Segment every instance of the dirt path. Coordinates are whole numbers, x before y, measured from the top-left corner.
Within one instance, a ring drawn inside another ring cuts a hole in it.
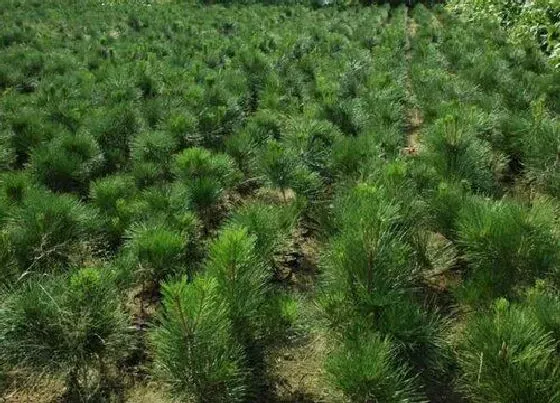
[[[410,155],[415,155],[418,153],[420,145],[419,138],[419,133],[423,124],[423,117],[421,111],[418,106],[416,100],[413,86],[411,78],[411,69],[413,54],[411,42],[416,36],[417,27],[417,23],[410,15],[411,10],[410,7],[405,15],[406,34],[405,51],[405,58],[407,66],[406,78],[405,85],[406,83],[407,98],[409,101],[409,106],[407,112],[406,131],[407,129],[407,145],[405,149],[405,152]]]
[[[308,326],[316,320],[315,315],[314,291],[319,260],[320,246],[314,238],[307,235],[299,227],[292,235],[292,241],[281,264],[285,268],[287,285],[300,297],[300,312],[305,318],[296,327],[302,326],[301,330],[294,333],[285,344],[270,352],[270,365],[272,370],[276,395],[276,403],[308,403],[325,402],[334,403],[343,401],[340,392],[334,390],[328,383],[325,375],[324,364],[325,360],[328,355],[325,330],[320,326]]]

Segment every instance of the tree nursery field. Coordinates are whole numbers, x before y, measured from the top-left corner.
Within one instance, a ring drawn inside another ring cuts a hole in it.
[[[560,69],[556,63],[558,36],[547,35],[548,48],[534,35],[519,35],[521,23],[509,14],[495,19],[481,1],[428,6],[357,4],[351,2],[212,4],[180,1],[0,0],[0,402],[285,402],[419,403],[441,402],[560,403]]]

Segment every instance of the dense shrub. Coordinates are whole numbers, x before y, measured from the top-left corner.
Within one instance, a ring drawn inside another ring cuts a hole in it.
[[[273,187],[279,189],[282,194],[284,202],[286,199],[286,192],[290,187],[293,182],[296,170],[300,164],[295,155],[291,154],[282,144],[274,140],[269,140],[260,154],[258,164],[267,182]]]
[[[131,139],[133,135],[140,131],[141,123],[138,114],[135,109],[131,108],[127,105],[119,105],[109,111],[105,110],[99,111],[97,118],[99,120],[94,123],[92,131],[103,152],[105,160],[105,170],[110,171],[117,170],[126,166],[129,160]]]
[[[386,199],[383,190],[370,185],[360,184],[346,197],[339,214],[340,233],[331,240],[324,258],[324,295],[322,299],[322,306],[333,327],[343,334],[361,322],[363,328],[374,330],[394,341],[394,348],[407,363],[419,368],[427,363],[431,370],[440,370],[444,356],[443,323],[438,316],[427,312],[413,300],[413,291],[418,281],[417,267],[414,258],[413,246],[400,222],[402,218],[399,205]]]
[[[2,192],[0,200],[4,200],[10,203],[14,203],[16,204],[24,200],[27,193],[31,188],[36,187],[32,179],[28,173],[23,171],[9,171],[3,173],[0,177],[0,188]],[[7,211],[3,212],[7,214]]]
[[[283,121],[276,111],[272,110],[260,109],[248,118],[243,132],[247,134],[250,139],[258,145],[263,145],[268,139],[280,139],[283,131]]]
[[[362,136],[358,137],[344,137],[340,138],[333,144],[330,164],[335,175],[341,177],[354,175],[359,173],[361,167],[374,156],[379,156],[382,152],[377,144],[375,144],[369,136]]]
[[[448,238],[452,239],[456,237],[456,227],[458,223],[458,219],[461,213],[471,201],[471,196],[464,188],[461,184],[452,184],[443,182],[438,184],[437,188],[430,191],[429,200],[429,206],[432,224],[434,228]]]
[[[247,230],[238,226],[233,226],[223,230],[220,235],[210,246],[207,268],[208,273],[216,278],[222,296],[227,303],[230,316],[240,337],[244,334],[252,334],[261,330],[262,316],[262,307],[266,303],[267,281],[270,276],[255,250],[256,237],[248,235]]]
[[[426,136],[429,153],[427,157],[442,177],[459,181],[464,181],[476,191],[491,193],[497,189],[497,181],[505,164],[502,157],[494,155],[489,144],[478,138],[472,133],[468,132],[469,128],[464,128],[453,116],[448,116],[435,122],[430,132]]]
[[[560,169],[558,155],[558,151],[560,148],[560,124],[556,119],[552,119],[548,114],[544,105],[544,98],[532,103],[532,117],[531,122],[526,133],[519,139],[520,153],[523,157],[523,161],[525,165],[528,179],[535,184],[537,189],[544,191],[556,197],[560,194],[560,189],[558,185],[560,177]]]
[[[5,170],[9,169],[15,162],[15,150],[12,145],[13,143],[13,138],[14,134],[11,130],[5,129],[0,128],[0,169]]]
[[[169,116],[165,124],[166,130],[173,136],[180,148],[196,146],[200,141],[200,137],[197,126],[198,123],[195,116],[188,111],[181,110],[179,111],[170,112]]]
[[[176,157],[173,164],[173,171],[176,177],[182,181],[187,187],[188,200],[193,208],[201,214],[202,218],[208,222],[211,218],[212,213],[217,204],[222,196],[224,191],[232,187],[238,182],[240,175],[231,157],[225,154],[214,154],[204,148],[194,147],[185,150]]]
[[[181,394],[200,402],[212,401],[219,402],[229,402],[244,401],[246,391],[243,350],[232,334],[226,305],[219,295],[217,280],[208,276],[199,276],[189,285],[184,279],[164,284],[162,288],[163,302],[157,325],[151,332],[151,339],[154,347],[156,369],[162,378],[170,382],[174,389]]]
[[[214,154],[206,149],[198,147],[194,147],[185,150],[176,157],[174,163],[174,171],[177,177],[188,183],[190,181],[194,181],[198,179],[207,178],[217,181],[221,185],[225,187],[230,186],[237,180],[237,173],[230,157],[225,154]]]
[[[530,210],[515,202],[506,200],[495,202],[480,200],[467,206],[460,213],[457,226],[458,240],[469,266],[469,271],[464,290],[466,298],[472,301],[482,301],[501,296],[509,296],[514,294],[514,287],[525,284],[529,285],[536,279],[552,275],[556,272],[558,263],[558,240],[554,233],[552,225],[554,221],[553,213],[545,203],[536,203]]]
[[[14,134],[12,138],[12,146],[15,152],[17,166],[21,166],[28,162],[31,150],[35,147],[40,145],[44,141],[50,139],[56,132],[60,132],[62,129],[46,122],[45,115],[30,108],[24,108],[19,110],[11,120],[11,127]]]
[[[57,401],[159,400],[148,395],[154,384],[170,392],[169,398],[182,401],[460,401],[512,401],[557,401],[558,353],[558,174],[560,75],[524,34],[512,38],[488,15],[470,22],[471,9],[457,15],[446,6],[395,7],[397,3],[369,7],[352,0],[235,6],[173,2],[73,2],[68,1],[16,2],[0,9],[0,70],[0,332],[0,395],[17,400],[36,397],[33,376],[67,380],[50,385]],[[537,3],[511,8],[505,22],[543,8]],[[505,295],[513,305],[488,312],[489,303]],[[121,301],[130,312],[131,327],[126,329]],[[553,26],[539,27],[528,35],[555,32]]]
[[[177,150],[177,142],[175,138],[165,132],[159,131],[151,132],[149,131],[138,134],[132,142],[131,149],[131,155],[133,162],[133,173],[139,186],[143,187],[147,185],[151,185],[164,180],[169,180],[171,176],[170,167],[173,152]]]
[[[3,296],[0,312],[0,363],[22,371],[22,374],[35,383],[46,373],[61,374],[65,379],[68,399],[72,402],[100,398],[99,394],[108,392],[108,365],[117,363],[118,359],[126,354],[129,335],[126,316],[121,308],[119,298],[110,275],[101,269],[86,268],[79,271],[68,277],[57,277],[42,279],[32,279],[10,293]]]
[[[372,314],[380,307],[384,306],[392,300],[399,299],[403,292],[412,287],[414,283],[415,271],[411,247],[407,243],[405,230],[399,228],[400,209],[398,204],[384,198],[383,189],[378,189],[374,185],[360,184],[339,204],[337,224],[340,232],[331,242],[326,254],[326,284],[328,292],[335,300],[328,303],[328,310],[333,309],[338,310],[348,304],[367,314]]]
[[[258,148],[257,149],[257,144],[246,131],[242,131],[225,139],[225,144],[227,152],[235,161],[237,163],[237,167],[246,175],[254,175],[256,170],[255,165],[255,161]]]
[[[54,191],[62,191],[69,192],[73,191],[82,192],[87,191],[89,182],[99,170],[103,162],[103,157],[97,143],[93,137],[85,133],[80,133],[75,135],[63,134],[57,137],[47,144],[38,147],[32,152],[31,165],[39,181]]]
[[[351,401],[362,402],[376,401],[391,402],[422,402],[426,401],[413,376],[396,360],[396,354],[389,340],[384,339],[375,333],[366,333],[356,337],[350,336],[345,338],[344,342],[336,349],[328,359],[326,368],[332,380],[344,393]]]
[[[262,393],[266,379],[266,366],[264,350],[275,322],[281,321],[280,317],[268,317],[272,313],[278,313],[271,306],[281,301],[273,296],[269,281],[271,274],[255,251],[255,236],[249,236],[244,228],[234,225],[224,229],[210,247],[204,275],[195,277],[193,283],[187,285],[186,280],[163,285],[164,313],[160,320],[160,325],[153,332],[157,360],[166,375],[178,389],[193,394],[198,401],[206,401],[213,393],[215,401],[236,401],[245,396],[254,396],[258,393]],[[187,336],[187,343],[176,343]],[[194,310],[188,307],[199,307]]]
[[[560,296],[556,290],[550,287],[544,282],[540,281],[536,286],[527,291],[526,299],[526,303],[535,316],[540,325],[545,331],[550,332],[556,343],[560,343]]]
[[[247,369],[250,375],[250,393],[258,393],[263,387],[262,382],[266,380],[266,365],[264,355],[264,341],[267,335],[267,322],[274,319],[265,317],[269,311],[266,306],[276,302],[270,295],[269,281],[271,273],[256,254],[255,247],[255,236],[249,236],[243,227],[231,227],[223,230],[218,238],[210,245],[209,256],[206,269],[209,275],[216,279],[219,293],[225,304],[228,317],[232,327],[232,333],[243,349],[247,362]]]
[[[477,314],[468,320],[458,343],[458,360],[461,371],[460,386],[462,391],[470,400],[478,402],[497,401],[545,401],[554,402],[559,400],[558,371],[558,364],[555,354],[555,344],[549,333],[538,324],[531,312],[522,307],[509,304],[504,298],[496,302],[491,312]]]
[[[264,262],[273,263],[275,254],[280,253],[285,246],[295,223],[294,210],[289,208],[282,208],[272,205],[256,202],[242,207],[233,213],[231,220],[231,225],[245,227],[249,233],[256,237],[255,244],[255,250]]]
[[[498,1],[472,1],[454,2],[453,6],[460,10],[470,19],[477,23],[489,21],[500,24],[507,29],[512,41],[519,46],[523,45],[525,41],[533,41],[548,57],[551,63],[557,65],[560,57],[560,42],[558,38],[559,10],[558,4],[552,1],[540,0],[529,3],[516,2],[508,0]]]
[[[94,246],[99,228],[95,211],[70,196],[53,194],[49,192],[36,190],[26,192],[21,204],[14,208],[8,219],[7,228],[8,237],[21,270],[28,270],[53,271],[63,269],[74,260],[85,258],[86,248]]]
[[[127,239],[125,243],[125,249],[133,258],[135,275],[141,284],[151,283],[157,283],[169,275],[185,272],[186,268],[186,249],[187,241],[181,232],[168,228],[161,224],[148,223],[146,224],[139,224],[131,228],[127,235]]]
[[[311,170],[331,179],[334,175],[329,164],[331,160],[331,148],[336,141],[340,139],[341,135],[339,131],[328,121],[313,121],[297,122],[291,123],[284,137],[289,153],[302,161]]]
[[[126,230],[137,212],[136,205],[134,199],[137,191],[134,180],[131,176],[120,174],[109,176],[99,179],[91,184],[90,189],[90,197],[93,205],[98,209],[101,216],[105,218],[104,229],[109,237],[111,243],[116,244],[120,241]]]

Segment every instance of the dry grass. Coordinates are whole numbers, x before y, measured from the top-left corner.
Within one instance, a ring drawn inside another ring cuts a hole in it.
[[[22,381],[23,377],[14,372],[9,374],[9,379],[7,387],[0,396],[0,402],[5,403],[50,403],[58,401],[65,391],[64,387],[64,383],[61,379],[54,377],[45,377],[33,380],[33,384],[26,381]]]
[[[170,398],[166,390],[159,385],[154,383],[149,383],[145,385],[139,385],[131,389],[128,393],[126,399],[126,403],[177,403],[180,401]]]
[[[310,334],[304,341],[280,348],[271,355],[271,364],[276,382],[276,394],[279,402],[344,402],[342,395],[331,387],[327,381],[323,365],[328,353],[326,336],[321,332],[317,331]]]
[[[420,109],[414,104],[408,109],[406,118],[407,128],[407,145],[404,149],[403,154],[412,156],[418,154],[420,147],[419,133],[424,122],[424,120]],[[409,17],[407,12],[405,16],[406,32],[406,48],[405,58],[409,66],[411,64],[413,52],[410,44],[412,40],[416,35],[418,25],[414,19]],[[410,73],[408,73],[406,79],[406,87],[409,99],[414,99],[414,92],[412,82],[410,78]]]

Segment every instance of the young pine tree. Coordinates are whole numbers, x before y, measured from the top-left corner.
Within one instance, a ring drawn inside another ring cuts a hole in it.
[[[159,131],[146,131],[137,135],[133,140],[131,146],[131,156],[133,164],[132,171],[140,188],[155,184],[162,181],[171,179],[170,167],[172,154],[178,148],[177,139],[167,132]]]
[[[286,245],[289,235],[295,224],[296,219],[294,209],[289,206],[284,208],[259,202],[255,202],[244,206],[234,212],[230,221],[230,225],[245,227],[250,234],[256,236],[255,245],[255,250],[263,261],[270,265],[274,263],[274,255],[282,250]]]
[[[466,398],[474,402],[560,402],[559,366],[556,354],[555,343],[550,334],[543,328],[530,310],[522,306],[510,305],[506,299],[496,300],[492,311],[477,313],[468,320],[458,340],[457,352],[460,371],[459,385]]]
[[[68,277],[33,278],[3,296],[0,311],[0,363],[20,371],[32,381],[37,381],[45,372],[63,376],[66,384],[66,394],[69,401],[103,400],[100,393],[107,392],[109,366],[114,364],[126,354],[129,334],[127,324],[128,320],[122,308],[110,274],[101,269],[85,268]]]
[[[460,213],[457,224],[458,243],[469,266],[466,281],[461,292],[468,301],[487,301],[493,298],[515,295],[515,287],[522,285],[531,285],[536,279],[557,274],[558,258],[558,240],[554,231],[555,214],[545,202],[535,202],[534,206],[530,209],[513,201],[504,200],[497,202],[479,200],[466,205]]]
[[[529,308],[533,313],[541,326],[548,332],[550,332],[556,343],[560,343],[560,295],[558,291],[551,287],[544,281],[537,281],[536,286],[528,290],[526,294],[525,302]]]
[[[13,166],[16,158],[15,151],[14,147],[12,146],[13,142],[13,131],[0,127],[0,169],[6,170]]]
[[[344,339],[328,358],[326,364],[326,369],[331,382],[344,393],[347,398],[354,402],[418,403],[427,401],[420,389],[415,378],[406,367],[399,362],[396,351],[388,339],[384,339],[377,333],[367,332],[360,332],[356,335],[347,335]]]
[[[83,254],[82,248],[88,243],[95,243],[99,229],[95,210],[79,202],[69,195],[58,195],[47,191],[35,190],[28,190],[20,204],[11,212],[6,229],[8,237],[18,263],[22,270],[28,270],[53,271],[63,269],[70,263],[73,258],[81,258]]]
[[[104,218],[104,231],[108,234],[109,242],[113,245],[118,245],[131,222],[135,213],[135,205],[134,198],[137,192],[135,182],[132,176],[124,174],[116,174],[99,179],[91,184],[90,189],[90,199],[92,203],[99,211],[100,216]]]
[[[258,166],[267,182],[272,186],[278,189],[282,194],[284,202],[287,200],[287,191],[293,182],[294,174],[299,163],[295,155],[291,154],[280,142],[273,140],[269,140],[266,144],[258,157]]]
[[[246,390],[243,349],[232,334],[226,302],[219,296],[217,280],[210,276],[197,276],[190,285],[183,276],[181,280],[165,283],[162,287],[162,309],[156,325],[152,330],[150,336],[154,351],[156,373],[164,380],[170,383],[177,394],[201,403],[210,401],[227,403],[244,401]]]
[[[475,191],[491,193],[497,190],[497,182],[502,172],[504,165],[504,158],[500,155],[493,152],[489,144],[472,133],[473,128],[468,126],[464,127],[459,119],[449,114],[444,118],[437,120],[427,135],[427,151],[426,158],[443,178],[452,178],[458,182],[463,181]]]
[[[215,208],[224,191],[234,186],[240,178],[240,174],[236,167],[232,158],[225,154],[214,154],[202,147],[192,147],[185,150],[176,156],[173,165],[173,171],[176,177],[184,183],[188,189],[188,197],[191,205],[195,210],[201,214],[201,218],[207,222],[211,219]]]
[[[399,221],[402,217],[398,203],[386,199],[383,189],[367,184],[360,184],[351,191],[348,196],[338,203],[338,215],[335,222],[339,232],[331,241],[324,258],[325,268],[325,294],[324,307],[334,323],[344,322],[347,315],[346,310],[357,311],[366,317],[377,317],[383,309],[397,301],[413,287],[415,275],[415,267],[412,258],[412,250],[406,241],[406,233],[399,227]]]
[[[445,361],[443,334],[444,323],[439,316],[425,310],[414,298],[414,290],[417,286],[417,269],[410,235],[404,226],[403,211],[397,202],[389,199],[383,188],[368,184],[359,184],[337,204],[339,217],[335,221],[339,230],[330,242],[323,259],[324,275],[323,292],[321,303],[325,313],[334,330],[343,336],[360,324],[363,331],[373,331],[392,340],[394,349],[403,361],[418,370],[425,370],[427,366],[434,371],[440,370]]]
[[[93,136],[86,133],[64,134],[54,138],[50,143],[39,146],[32,152],[31,165],[38,180],[54,191],[69,192],[75,191],[81,193],[87,191],[90,181],[103,165],[103,156],[99,146]]]
[[[271,272],[256,253],[255,247],[256,237],[248,235],[246,228],[236,226],[232,226],[223,230],[218,238],[210,245],[208,260],[206,266],[208,274],[216,279],[218,292],[225,304],[233,335],[242,347],[247,361],[247,370],[250,375],[251,393],[258,393],[266,379],[266,366],[264,354],[264,349],[266,345],[267,327],[268,321],[272,318],[266,318],[270,310],[270,305],[278,301],[271,296],[269,281],[271,277]]]
[[[179,231],[169,228],[162,224],[150,222],[145,224],[139,224],[130,229],[124,248],[131,258],[135,266],[134,270],[136,279],[145,287],[149,284],[154,285],[169,275],[177,274],[185,269],[186,246],[187,240]]]

